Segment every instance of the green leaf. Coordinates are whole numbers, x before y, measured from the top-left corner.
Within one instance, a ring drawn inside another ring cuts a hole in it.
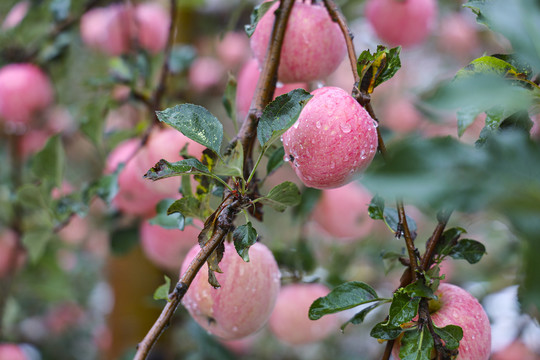
[[[257,25],[260,20],[264,15],[276,2],[276,0],[272,1],[265,2],[255,7],[253,11],[250,16],[250,24],[246,25],[245,26],[245,30],[248,37],[251,37],[255,31]]]
[[[369,203],[368,211],[370,218],[376,220],[383,220],[384,218],[384,214],[385,204],[384,199],[377,195],[375,195],[372,199],[370,205]]]
[[[155,291],[153,295],[154,300],[165,300],[169,301],[168,296],[171,283],[171,281],[169,277],[165,275],[164,274],[165,283],[159,286]]]
[[[427,326],[424,326],[421,330],[417,329],[405,332],[401,340],[401,346],[399,355],[402,360],[428,360],[432,359],[432,353],[434,350],[434,342]]]
[[[283,146],[279,146],[275,151],[273,151],[268,160],[266,169],[267,173],[267,177],[269,175],[280,167],[284,164],[284,160],[283,160],[285,153]]]
[[[304,107],[312,96],[303,89],[295,89],[288,93],[281,95],[265,107],[258,124],[257,131],[258,140],[263,148],[266,148],[277,139],[295,123]]]
[[[126,255],[128,253],[138,244],[139,238],[139,232],[137,228],[124,228],[115,230],[111,233],[110,242],[111,250],[113,255],[120,256]]]
[[[32,169],[34,173],[41,181],[48,180],[57,187],[61,187],[65,162],[65,155],[60,135],[55,135],[49,139],[43,149],[35,155],[32,165]]]
[[[372,304],[366,307],[357,313],[351,318],[341,326],[341,331],[344,332],[345,328],[350,324],[357,325],[363,323],[364,320],[367,315],[368,314],[379,306],[385,303],[384,301],[381,301],[374,304]]]
[[[370,336],[377,339],[388,340],[392,340],[397,338],[403,332],[402,328],[398,326],[390,325],[384,322],[382,322],[375,325],[370,332]]]
[[[394,326],[399,326],[405,323],[409,322],[417,315],[419,303],[421,299],[417,297],[413,298],[406,293],[404,289],[400,289],[394,293],[393,299],[389,311],[389,315],[388,324]]]
[[[381,253],[381,258],[382,258],[385,271],[385,274],[387,274],[394,268],[399,264],[400,266],[399,259],[405,256],[403,255],[405,254],[384,250]]]
[[[357,71],[360,78],[359,85],[359,89],[364,92],[371,94],[376,87],[394,76],[397,71],[401,68],[400,56],[401,47],[389,49],[381,45],[379,45],[376,52],[372,54],[369,50],[366,50],[361,53],[357,61]]]
[[[424,280],[420,279],[414,282],[415,283],[410,284],[404,288],[404,291],[412,297],[423,297],[432,299],[436,300],[437,298],[432,289],[425,284]]]
[[[154,181],[170,177],[184,175],[201,175],[212,176],[208,168],[196,159],[187,159],[172,163],[165,160],[161,159],[154,167],[148,170],[148,172],[143,177]]]
[[[463,239],[458,242],[456,246],[453,247],[449,255],[455,259],[463,259],[470,263],[470,264],[474,264],[480,261],[482,257],[486,252],[485,246],[481,243],[477,241],[469,239]]]
[[[222,102],[225,109],[229,117],[235,124],[237,123],[236,114],[236,102],[237,82],[235,77],[230,74],[229,75],[228,81],[222,98]]]
[[[464,77],[471,76],[477,74],[493,74],[505,77],[510,76],[517,76],[518,72],[516,68],[509,63],[505,61],[495,57],[491,56],[484,56],[474,60],[464,68],[458,71],[455,77],[457,79]]]
[[[169,214],[168,210],[175,201],[174,199],[164,199],[159,202],[156,206],[156,214],[153,218],[149,219],[149,223],[153,225],[157,225],[162,227],[166,229],[178,229],[183,230],[185,223],[185,218],[181,212],[177,212]]]
[[[436,248],[436,253],[443,256],[448,255],[451,251],[452,248],[456,245],[458,240],[461,235],[467,232],[466,230],[460,227],[454,227],[444,231],[440,238]]]
[[[71,0],[54,0],[50,3],[49,7],[52,14],[56,22],[61,22],[67,19],[68,15],[69,16],[71,4]]]
[[[312,320],[316,320],[325,315],[331,314],[352,308],[366,303],[380,300],[374,289],[365,283],[356,281],[352,281],[340,285],[333,289],[329,294],[314,301],[310,307],[309,312],[309,318]]]
[[[168,207],[167,211],[167,215],[176,214],[174,213],[179,213],[183,215],[183,217],[187,217],[204,218],[204,215],[201,210],[201,202],[196,198],[192,196],[185,196],[175,201]]]
[[[190,45],[177,45],[179,44],[173,46],[169,59],[168,65],[170,70],[172,74],[177,74],[187,70],[191,65],[193,61],[196,57],[197,53],[194,47]]]
[[[233,238],[235,247],[238,253],[242,258],[245,262],[249,262],[249,256],[248,252],[250,247],[256,243],[257,239],[257,231],[253,227],[251,222],[247,222],[247,224],[237,227],[233,233]]]
[[[220,154],[220,150],[223,137],[223,126],[217,118],[202,106],[190,104],[182,104],[165,110],[156,112],[158,119],[170,125],[182,133],[189,138],[205,146],[213,151],[217,154]]]
[[[30,261],[34,264],[39,261],[43,254],[45,250],[47,245],[53,237],[52,228],[40,228],[36,229],[33,229],[27,232],[23,233],[22,239],[22,243],[27,250],[29,255]]]
[[[443,328],[441,328],[434,326],[435,333],[441,337],[445,344],[445,347],[449,350],[454,350],[459,347],[459,343],[463,337],[463,331],[461,327],[454,325],[448,325]]]
[[[235,176],[243,179],[243,165],[244,157],[242,144],[240,142],[236,142],[234,149],[232,149],[231,153],[224,156],[223,160],[218,162],[212,170],[213,173],[220,176]]]
[[[258,199],[261,203],[271,206],[277,211],[281,212],[285,210],[288,206],[294,206],[299,204],[301,200],[301,196],[300,192],[298,188],[294,183],[288,181],[278,185],[271,189],[269,193],[265,196]]]
[[[384,220],[387,226],[392,229],[393,232],[397,232],[399,221],[399,215],[397,210],[393,208],[384,208]],[[416,222],[410,217],[406,214],[406,218],[409,230],[412,232],[417,232],[417,227]]]
[[[111,174],[105,175],[100,178],[92,183],[83,190],[82,196],[83,202],[88,205],[95,195],[103,200],[109,205],[117,194],[119,189],[118,182],[118,176],[123,168],[123,164],[117,168],[115,172]]]

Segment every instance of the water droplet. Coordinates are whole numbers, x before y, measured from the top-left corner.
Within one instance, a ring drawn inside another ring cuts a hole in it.
[[[335,168],[335,163],[332,161],[330,165],[330,168],[333,169]]]
[[[321,124],[320,121],[317,121],[316,124],[315,123],[317,129],[320,129],[321,128]]]
[[[349,156],[348,155],[344,155],[343,159],[344,161],[348,161],[349,160]]]
[[[286,154],[283,158],[284,163],[285,162],[289,162],[290,161],[290,157],[287,155]]]
[[[311,181],[312,180],[314,179],[312,177],[308,175],[309,176],[306,176],[307,179]]]
[[[373,120],[373,124],[374,128],[376,128],[380,125],[379,124],[377,121]]]
[[[297,129],[299,125],[299,121],[296,121],[293,126],[294,129]]]
[[[340,127],[344,134],[345,133],[350,133],[352,129],[350,124],[348,123],[342,123],[341,122]]]
[[[321,88],[324,87],[324,83],[321,81],[317,81],[315,84],[315,85],[317,88]]]
[[[284,83],[278,81],[276,84],[276,88],[280,88],[284,87]]]
[[[364,160],[367,158],[366,151],[363,149],[361,152],[361,159]]]
[[[233,332],[238,332],[238,327],[234,326],[232,329]]]

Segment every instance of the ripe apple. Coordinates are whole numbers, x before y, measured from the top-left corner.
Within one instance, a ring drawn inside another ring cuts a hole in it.
[[[140,231],[139,231],[142,249],[147,258],[153,263],[159,267],[170,270],[178,271],[187,253],[197,242],[198,235],[203,224],[200,220],[195,220],[195,226],[185,226],[184,230],[174,229],[166,229],[158,225],[152,225],[147,221],[143,221],[140,226]]]
[[[219,85],[222,81],[224,79],[225,71],[224,67],[218,59],[208,56],[203,56],[195,59],[190,68],[188,76],[189,76],[189,82],[196,92],[204,92]]]
[[[0,360],[29,360],[29,358],[24,352],[22,348],[18,345],[10,343],[0,343]]]
[[[136,36],[140,46],[152,53],[157,53],[161,51],[165,48],[168,38],[170,19],[168,12],[157,2],[145,2],[137,5],[134,12]]]
[[[294,5],[288,23],[282,48],[278,74],[278,80],[284,83],[307,82],[323,79],[336,70],[346,54],[346,44],[342,33],[338,25],[330,17],[325,7],[321,4],[309,4],[298,1]],[[251,38],[250,44],[254,55],[260,65],[264,62],[275,18],[274,13],[279,5],[275,3],[264,15],[260,20]]]
[[[356,239],[361,239],[370,233],[375,222],[369,218],[368,209],[372,196],[367,189],[358,183],[354,182],[334,189],[323,190],[319,201],[314,209],[312,216],[313,220],[325,231],[331,236],[346,242]]]
[[[261,73],[257,59],[249,59],[243,66],[238,75],[237,84],[236,101],[237,115],[238,121],[243,121],[247,115],[249,111],[253,97],[256,91],[256,87]],[[274,98],[298,88],[308,89],[308,84],[304,83],[293,83],[289,84],[277,84],[274,94]]]
[[[323,339],[332,333],[337,331],[339,324],[338,318],[334,315],[328,315],[318,320],[314,321],[309,319],[308,314],[310,306],[316,299],[327,295],[330,291],[326,286],[316,283],[298,283],[285,286],[280,291],[276,304],[269,321],[269,327],[272,332],[277,338],[286,343],[292,345],[302,345],[318,341]]]
[[[131,46],[131,36],[133,25],[131,10],[121,4],[115,4],[105,7],[97,7],[90,10],[82,16],[80,24],[81,40],[89,47],[97,50],[111,56],[117,56],[128,52]]]
[[[0,278],[2,278],[18,269],[20,269],[24,264],[26,260],[26,253],[21,250],[17,249],[17,234],[13,231],[9,229],[5,229],[0,232]]]
[[[460,60],[464,63],[470,62],[472,53],[479,48],[479,38],[473,21],[469,21],[462,13],[453,13],[442,18],[441,21],[438,37],[438,47],[446,53]]]
[[[381,125],[401,134],[410,133],[418,129],[422,122],[423,118],[410,99],[402,98],[397,99],[389,99],[382,110],[381,118]]]
[[[491,346],[491,329],[489,319],[482,306],[472,295],[460,287],[446,283],[441,283],[438,290],[434,293],[438,296],[438,300],[430,300],[429,307],[432,320],[435,325],[441,328],[450,325],[455,325],[460,326],[463,330],[463,338],[458,349],[459,353],[457,360],[488,360],[490,356]],[[399,359],[399,343],[393,348],[393,354],[396,359]]]
[[[374,121],[367,112],[355,99],[342,89],[334,87],[323,87],[312,92],[313,97],[304,108],[295,124],[283,134],[282,138],[285,151],[285,159],[289,161],[298,176],[306,186],[322,189],[336,188],[344,185],[349,182],[353,174],[364,170],[371,162],[375,154],[378,142]]]
[[[216,273],[216,277],[222,287],[215,289],[208,282],[208,268],[206,263],[200,270],[187,292],[183,300],[183,304],[196,322],[210,333],[226,340],[240,339],[252,334],[262,328],[270,316],[280,289],[280,273],[275,259],[270,250],[263,244],[257,243],[250,247],[249,252],[250,261],[246,262],[238,255],[233,244],[226,242],[225,247],[225,254],[219,265],[223,273]],[[182,265],[181,274],[185,271],[200,249],[198,243],[188,253]]]
[[[492,360],[540,360],[540,354],[536,354],[521,341],[519,340],[515,340],[503,349],[492,354],[491,359]]]
[[[399,46],[408,47],[422,43],[430,33],[437,14],[437,2],[434,0],[367,0],[365,7],[365,15],[380,39],[392,46]]]
[[[216,47],[216,51],[219,58],[226,68],[231,69],[237,69],[250,55],[249,40],[244,32],[227,32],[223,38],[218,43]]]
[[[0,69],[0,119],[10,123],[27,124],[31,121],[34,114],[38,111],[45,109],[53,100],[54,93],[50,82],[47,76],[41,69],[34,65],[29,63],[7,64]]]
[[[13,28],[20,24],[27,14],[30,7],[30,1],[26,0],[22,0],[15,4],[10,10],[5,17],[1,27],[3,31],[4,30],[8,30]]]

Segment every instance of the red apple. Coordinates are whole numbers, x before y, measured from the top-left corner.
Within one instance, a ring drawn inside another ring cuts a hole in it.
[[[228,69],[236,69],[241,64],[250,56],[249,40],[244,32],[227,32],[223,38],[217,43],[216,51],[219,58]]]
[[[168,12],[157,2],[148,2],[137,5],[134,12],[136,35],[140,46],[152,53],[157,53],[161,51],[165,48],[168,38],[170,19]]]
[[[321,340],[328,336],[339,328],[339,319],[334,315],[327,315],[318,320],[314,321],[309,319],[308,314],[310,306],[317,298],[326,296],[330,291],[327,287],[321,284],[313,283],[311,284],[301,283],[284,286],[281,290],[269,321],[270,330],[277,338],[286,343],[292,345],[303,345]]]
[[[492,354],[491,359],[492,360],[540,360],[540,354],[536,354],[521,341],[519,340],[515,340],[510,344],[503,349]]]
[[[356,239],[361,239],[370,233],[373,228],[374,222],[369,216],[368,211],[368,207],[371,201],[372,195],[363,187],[359,183],[353,182],[338,188],[333,189],[323,190],[321,197],[313,212],[313,220],[325,231],[331,236],[344,241],[348,241]]]
[[[15,4],[7,14],[5,17],[1,27],[3,30],[7,30],[11,29],[15,27],[23,20],[27,13],[29,9],[30,5],[30,1],[26,0],[22,0]]]
[[[491,346],[491,329],[489,319],[482,306],[472,295],[460,287],[446,283],[441,283],[438,290],[434,293],[438,296],[438,300],[430,300],[429,308],[434,325],[441,328],[450,325],[455,325],[460,326],[463,330],[463,338],[458,349],[459,354],[456,360],[488,360],[490,356]],[[399,343],[394,348],[393,354],[396,359],[399,359]]]
[[[365,7],[365,15],[380,39],[392,46],[400,45],[404,47],[408,47],[422,43],[430,33],[437,15],[437,2],[434,0],[367,0]]]
[[[15,344],[9,343],[0,343],[0,360],[29,360],[29,358],[24,352],[20,346]]]
[[[248,114],[260,75],[260,70],[259,65],[256,59],[251,59],[246,62],[239,73],[237,81],[236,103],[237,113],[237,117],[239,121],[243,121]],[[290,84],[278,84],[274,93],[274,98],[298,88],[308,89],[308,85],[305,83],[294,83]]]
[[[370,164],[375,154],[378,142],[374,121],[367,112],[355,99],[342,89],[334,87],[323,87],[312,92],[313,97],[304,108],[295,124],[283,134],[282,138],[285,151],[285,159],[289,161],[298,176],[306,186],[322,189],[336,188],[344,185],[349,182],[354,174],[363,170]]]
[[[469,21],[462,13],[454,13],[443,18],[440,25],[438,43],[439,48],[446,53],[466,63],[468,63],[471,59],[471,55],[479,46],[479,41],[476,29],[473,21]]]
[[[257,243],[249,249],[250,262],[246,262],[238,255],[233,244],[226,242],[225,247],[225,254],[219,265],[223,273],[215,275],[221,286],[215,290],[208,282],[208,268],[206,264],[200,270],[187,292],[183,300],[183,304],[196,322],[210,333],[226,340],[240,339],[249,336],[263,327],[272,312],[280,287],[280,273],[276,262],[270,250],[263,244]],[[188,254],[182,265],[182,274],[200,250],[199,245],[195,245]]]
[[[0,118],[10,123],[27,124],[31,121],[34,114],[38,111],[45,109],[53,100],[53,90],[50,81],[43,71],[35,65],[27,63],[21,63],[17,64],[10,64],[0,68]]]
[[[197,57],[192,64],[189,71],[189,82],[196,92],[204,92],[219,85],[224,78],[225,70],[220,61],[212,57]]]
[[[398,133],[410,133],[418,129],[424,119],[421,114],[415,107],[411,100],[404,98],[397,99],[389,99],[384,107],[380,118],[381,126],[384,126]]]
[[[195,220],[196,226],[186,225],[183,231],[178,229],[166,229],[158,225],[153,225],[146,221],[142,222],[140,228],[140,238],[143,251],[149,260],[156,265],[165,269],[177,271],[181,266],[185,256],[190,249],[196,244],[198,235],[203,224],[200,220]]]
[[[338,25],[330,17],[323,4],[309,4],[297,1],[294,5],[290,16],[282,48],[278,74],[278,80],[285,83],[306,82],[324,79],[336,70],[346,54],[346,45],[344,37]],[[259,64],[263,63],[266,54],[278,4],[274,4],[260,20],[251,39],[251,46],[253,53]]]

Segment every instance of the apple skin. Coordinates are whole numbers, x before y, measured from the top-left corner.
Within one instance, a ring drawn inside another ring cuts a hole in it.
[[[372,119],[365,109],[344,90],[336,87],[322,87],[312,92],[313,97],[304,108],[295,124],[284,133],[282,137],[285,153],[285,160],[289,160],[297,175],[306,186],[321,189],[328,189],[342,186],[349,182],[353,174],[362,171],[371,163],[377,148],[377,133]]]
[[[437,2],[434,0],[368,0],[365,5],[365,15],[380,39],[392,46],[397,46],[410,47],[422,43],[427,37],[431,31],[432,27],[437,15]]]
[[[284,83],[303,82],[309,82],[322,79],[326,77],[336,70],[346,54],[346,44],[342,33],[337,23],[333,22],[324,6],[314,4],[312,5],[297,1],[293,6],[282,48],[278,76],[279,81]],[[274,4],[260,20],[250,41],[252,51],[259,64],[263,64],[267,50],[278,4]]]
[[[339,327],[339,319],[334,315],[327,315],[315,321],[309,319],[308,314],[311,304],[320,297],[326,296],[330,291],[326,286],[316,283],[297,283],[284,286],[280,292],[276,304],[269,321],[269,327],[272,332],[279,340],[290,345],[302,345],[322,340],[333,332],[336,332]]]
[[[224,78],[225,70],[222,64],[218,59],[208,56],[203,56],[195,59],[191,65],[188,76],[190,84],[195,91],[201,93],[209,90],[219,85]]]
[[[183,304],[190,314],[198,324],[210,333],[225,340],[231,340],[243,338],[252,334],[262,328],[270,316],[280,289],[280,273],[275,259],[270,250],[263,244],[257,243],[250,247],[249,253],[250,261],[245,263],[237,253],[232,243],[225,243],[225,251],[224,256],[219,266],[223,272],[214,274],[222,287],[215,289],[208,283],[208,265],[204,264],[189,288],[183,300]],[[188,253],[182,265],[181,275],[187,268],[200,249],[198,243]]]
[[[127,53],[131,46],[131,35],[133,24],[131,10],[120,4],[115,4],[105,7],[97,7],[86,12],[81,19],[80,28],[81,38],[84,44],[109,56],[116,56]]]
[[[249,40],[244,32],[227,32],[223,38],[216,44],[216,51],[219,58],[227,69],[236,69],[249,58],[250,54]]]
[[[147,2],[137,5],[134,12],[136,35],[140,46],[145,49],[154,54],[158,53],[164,49],[167,43],[170,23],[170,18],[168,13],[158,2]]]
[[[9,343],[1,343],[0,346],[0,360],[29,360],[29,357],[26,355],[21,347],[15,344]]]
[[[139,231],[142,249],[147,258],[158,267],[170,270],[178,271],[187,253],[197,242],[198,235],[203,225],[201,221],[195,220],[194,222],[197,226],[186,225],[183,231],[178,229],[166,229],[158,225],[153,225],[146,221],[141,222]]]
[[[491,329],[489,319],[482,306],[477,299],[465,290],[455,285],[445,283],[441,283],[438,290],[434,293],[440,298],[434,303],[439,303],[440,308],[431,313],[431,317],[435,325],[441,328],[450,325],[455,325],[460,326],[463,330],[463,339],[460,341],[459,354],[455,360],[488,360],[490,356],[491,346]],[[393,356],[399,360],[399,344],[395,345],[393,351]],[[430,300],[430,308],[434,305],[433,300]]]
[[[238,75],[237,84],[236,103],[238,121],[243,121],[247,115],[249,111],[253,97],[256,91],[257,83],[259,79],[261,71],[257,60],[252,58],[244,64]],[[308,89],[308,84],[304,83],[292,83],[290,84],[284,84],[281,86],[276,86],[274,94],[274,99],[279,96],[298,88]]]
[[[356,239],[361,239],[370,233],[375,222],[369,218],[368,209],[372,196],[370,192],[358,183],[353,182],[338,188],[333,189],[323,190],[319,201],[315,207],[312,216],[313,220],[325,231],[331,236],[344,242],[349,242]]]
[[[523,342],[519,340],[515,340],[503,349],[492,354],[491,359],[492,360],[540,360],[540,355],[535,353],[529,348]]]
[[[0,123],[3,118],[6,122],[20,124],[28,124],[32,119],[35,112],[42,110],[51,104],[53,100],[54,93],[49,79],[41,69],[34,65],[29,63],[13,63],[0,68]]]
[[[412,132],[419,129],[423,121],[423,118],[421,114],[416,108],[410,99],[402,98],[390,99],[384,107],[382,113],[381,122],[381,126],[384,126],[398,133],[404,134]]]

